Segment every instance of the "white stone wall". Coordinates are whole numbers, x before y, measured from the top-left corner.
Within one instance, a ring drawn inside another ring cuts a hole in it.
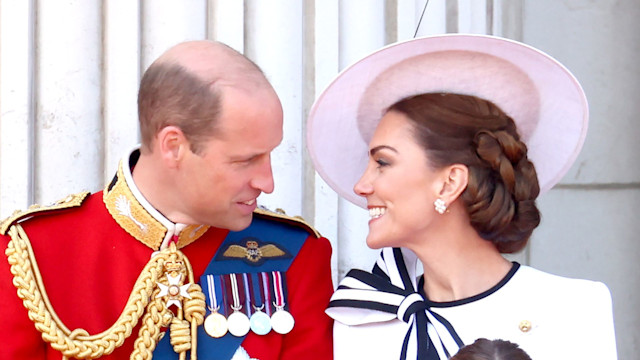
[[[640,294],[640,265],[636,258],[640,254],[638,205],[640,201],[640,130],[638,93],[640,95],[640,24],[637,20],[640,16],[640,1],[536,0],[525,1],[522,31],[524,41],[551,54],[566,65],[581,82],[589,100],[590,110],[589,130],[583,150],[573,167],[563,180],[561,185],[542,197],[539,202],[543,217],[542,225],[534,234],[529,250],[530,265],[565,276],[580,277],[603,281],[609,286],[613,297],[619,359],[638,359],[640,350],[640,315],[638,298]]]
[[[333,271],[336,282],[351,267],[369,268],[377,253],[364,246],[367,214],[337,197],[312,169],[304,147],[305,117],[315,97],[339,71],[369,52],[389,43],[413,37],[426,0],[106,0],[100,1],[0,0],[0,218],[32,203],[46,203],[82,190],[98,191],[111,176],[121,155],[138,142],[136,95],[139,78],[150,62],[167,48],[182,40],[210,38],[220,40],[251,57],[264,71],[282,99],[285,113],[284,141],[273,156],[276,192],[260,198],[262,204],[308,218],[334,245]],[[640,230],[635,210],[640,199],[640,169],[636,154],[640,153],[639,101],[640,55],[640,2],[605,0],[431,0],[417,33],[423,35],[450,32],[468,32],[501,35],[532,44],[562,61],[580,80],[589,98],[591,115],[590,130],[581,156],[560,186],[540,198],[543,221],[528,249],[513,258],[554,273],[605,281],[612,290],[620,359],[636,359],[640,344],[638,297],[640,265],[633,257],[640,252],[635,236]]]

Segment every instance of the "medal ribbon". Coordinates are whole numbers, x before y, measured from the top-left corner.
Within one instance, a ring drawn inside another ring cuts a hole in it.
[[[261,308],[264,304],[262,296],[261,283],[259,279],[260,274],[256,273],[250,273],[250,285],[252,289],[251,294],[251,300],[253,304],[257,309]],[[266,309],[263,308],[263,312],[264,310],[266,313]]]
[[[218,304],[216,286],[214,275],[206,275],[206,277],[208,288],[208,293],[210,305],[208,309],[212,312],[218,311],[220,308]]]
[[[450,323],[441,316],[430,311],[427,302],[415,289],[407,268],[403,254],[400,248],[384,248],[371,273],[360,270],[351,270],[343,280],[331,299],[329,308],[355,308],[367,311],[378,311],[393,314],[400,320],[410,325],[404,339],[400,359],[416,358],[420,360],[435,359],[447,359],[458,351],[464,344]]]
[[[226,284],[230,281],[228,280],[227,280],[225,275],[221,275],[220,278],[221,286],[221,290],[224,291],[222,296],[223,300],[223,309],[225,310],[225,314],[231,314],[232,312],[231,306],[229,303],[229,289],[230,287]]]
[[[273,285],[275,301],[275,305],[277,309],[281,309],[285,307],[285,298],[284,300],[285,292],[283,286],[282,276],[281,272],[277,271],[272,271],[273,279]]]
[[[247,315],[251,315],[252,311],[251,304],[253,295],[251,291],[250,290],[251,288],[249,284],[249,277],[247,273],[242,273],[244,289],[245,297],[245,306],[247,310]]]
[[[271,296],[270,287],[269,274],[264,272],[263,271],[260,275],[262,282],[262,287],[264,299],[265,308],[265,312],[269,315],[272,315],[271,304]]]
[[[232,308],[234,311],[238,311],[242,309],[243,305],[242,306],[239,293],[238,282],[236,276],[236,274],[231,274],[229,275],[231,287],[233,300],[233,304]]]

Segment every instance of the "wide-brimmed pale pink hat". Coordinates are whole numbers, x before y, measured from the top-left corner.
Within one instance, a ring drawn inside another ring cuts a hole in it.
[[[584,142],[588,123],[588,107],[586,97],[576,78],[559,62],[537,49],[515,41],[486,35],[449,34],[419,38],[393,44],[374,52],[342,71],[318,98],[311,109],[307,125],[307,145],[316,170],[327,183],[341,196],[361,207],[366,207],[366,200],[353,192],[353,187],[364,171],[368,160],[368,145],[375,128],[389,106],[408,96],[424,93],[443,92],[477,96],[495,103],[515,121],[522,140],[527,144],[529,157],[535,165],[542,193],[553,187],[567,172],[575,160]]]

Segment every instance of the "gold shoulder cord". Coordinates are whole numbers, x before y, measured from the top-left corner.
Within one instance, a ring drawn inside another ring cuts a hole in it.
[[[94,359],[111,353],[131,335],[133,329],[142,317],[142,323],[130,359],[152,359],[152,353],[163,334],[159,329],[170,326],[171,344],[181,360],[186,359],[186,351],[191,350],[191,360],[197,359],[196,338],[197,326],[203,323],[205,312],[205,298],[199,285],[195,283],[192,268],[186,256],[172,244],[166,249],[154,254],[139,276],[123,311],[115,323],[107,331],[90,336],[86,330],[79,328],[71,331],[60,320],[49,302],[29,239],[20,224],[14,224],[8,231],[11,238],[6,251],[17,292],[37,330],[41,332],[43,340],[62,353],[64,358]],[[171,303],[178,306],[177,315],[167,308]]]

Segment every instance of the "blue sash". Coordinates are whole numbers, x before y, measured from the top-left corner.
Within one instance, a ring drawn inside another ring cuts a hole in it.
[[[230,232],[221,245],[198,282],[202,287],[208,304],[210,303],[208,287],[206,276],[245,273],[249,274],[262,272],[277,271],[286,272],[297,255],[309,234],[306,230],[281,222],[254,216],[252,223],[247,229],[237,232]],[[230,360],[242,342],[245,337],[237,337],[228,333],[220,338],[213,338],[206,334],[203,327],[199,325],[197,337],[198,360]],[[166,334],[158,344],[153,355],[153,359],[164,360],[173,360],[178,359],[178,354],[174,352],[170,342],[169,329]],[[218,294],[225,289],[216,289]],[[207,309],[206,317],[211,311]]]

